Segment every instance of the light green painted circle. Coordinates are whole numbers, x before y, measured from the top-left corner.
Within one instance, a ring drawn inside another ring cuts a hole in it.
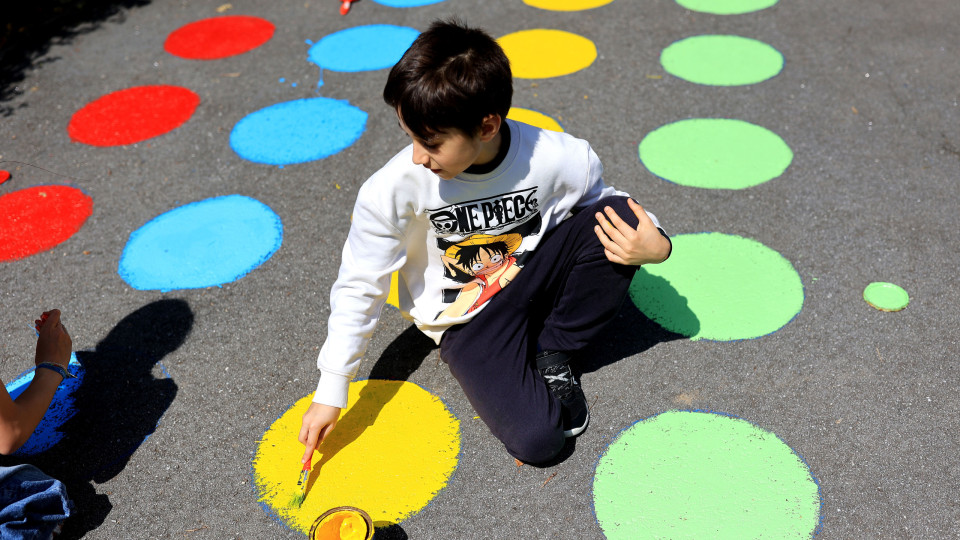
[[[808,539],[818,530],[821,505],[819,487],[805,462],[774,434],[761,429],[744,420],[705,412],[670,411],[639,422],[624,431],[608,448],[598,463],[593,486],[595,512],[601,528],[608,539],[684,538],[737,539],[749,538]]]
[[[782,328],[800,312],[804,299],[802,282],[792,264],[777,252],[752,239],[719,233],[680,234],[672,238],[673,250],[668,260],[660,264],[643,266],[636,273],[629,289],[630,298],[641,312],[667,330],[689,337],[693,340],[705,339],[727,341],[760,337]]]
[[[763,183],[782,175],[793,159],[793,153],[787,144],[778,135],[767,129],[741,120],[725,119],[695,118],[667,124],[649,133],[638,146],[639,158],[651,173],[668,181],[686,186],[710,189],[743,189]]]
[[[878,310],[891,312],[903,310],[909,304],[909,294],[901,287],[892,283],[882,282],[872,282],[863,290],[863,299],[870,305]]]
[[[779,74],[783,67],[784,59],[781,53],[766,43],[752,39],[733,35],[700,35],[683,39],[675,42],[662,51],[660,60],[663,67],[670,74],[693,83],[715,86],[737,86],[755,84],[769,79]]]
[[[732,15],[748,13],[763,10],[776,4],[778,0],[677,0],[678,5],[690,10],[705,13],[721,15]]]

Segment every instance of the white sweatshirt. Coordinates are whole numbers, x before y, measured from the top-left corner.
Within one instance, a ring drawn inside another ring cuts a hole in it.
[[[511,141],[505,158],[492,172],[481,175],[463,173],[451,180],[443,180],[426,168],[412,163],[412,146],[406,147],[364,183],[359,190],[337,280],[331,290],[327,337],[316,362],[322,374],[313,401],[345,409],[349,381],[355,376],[388,294],[392,272],[399,271],[398,295],[400,311],[438,344],[445,328],[468,320],[487,304],[473,298],[480,292],[496,293],[499,273],[516,272],[537,247],[544,234],[571,215],[572,209],[586,206],[606,196],[627,195],[603,183],[601,162],[585,140],[508,120]]]

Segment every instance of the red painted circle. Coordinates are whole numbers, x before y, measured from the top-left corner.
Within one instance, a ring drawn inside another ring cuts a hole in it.
[[[92,213],[93,203],[92,199],[76,188],[60,185],[35,186],[0,196],[0,262],[21,259],[51,248],[65,241],[77,232]]]
[[[200,20],[183,26],[169,34],[164,44],[165,50],[170,54],[187,59],[202,60],[218,59],[244,53],[261,45],[271,38],[275,29],[273,24],[261,18],[248,16],[225,16]]]
[[[1,184],[6,181],[11,177],[11,175],[8,171],[4,170],[0,170],[0,184]]]
[[[75,141],[96,146],[115,146],[136,143],[166,133],[185,123],[192,115],[200,101],[199,96],[188,89],[176,86],[158,85],[134,87],[108,94],[88,104],[74,114],[67,127],[69,136]]]

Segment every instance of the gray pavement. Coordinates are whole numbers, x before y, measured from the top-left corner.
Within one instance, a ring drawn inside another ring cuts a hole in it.
[[[303,538],[264,511],[251,484],[251,460],[261,435],[294,401],[312,392],[316,382],[315,354],[324,337],[328,290],[335,278],[352,202],[362,181],[406,143],[394,115],[379,99],[386,72],[324,73],[323,95],[347,100],[371,114],[358,143],[327,159],[279,168],[245,161],[230,149],[227,136],[241,117],[274,103],[313,96],[318,70],[306,61],[306,41],[359,24],[389,23],[424,29],[433,18],[456,14],[498,36],[529,28],[559,28],[593,39],[601,56],[587,69],[561,78],[515,82],[515,104],[561,118],[567,131],[591,141],[606,166],[606,178],[654,211],[671,234],[716,231],[757,239],[792,262],[804,284],[804,309],[783,329],[758,339],[729,342],[679,340],[627,307],[584,368],[583,384],[593,405],[591,425],[553,468],[517,467],[478,419],[445,368],[393,308],[385,311],[359,375],[403,376],[440,396],[461,422],[461,450],[457,472],[426,508],[377,536],[384,538],[604,538],[591,505],[596,461],[619,432],[639,420],[673,409],[702,409],[733,414],[775,434],[805,459],[821,487],[823,538],[955,538],[960,516],[960,424],[958,414],[960,287],[955,277],[960,247],[960,121],[959,4],[954,0],[789,2],[752,14],[723,17],[691,12],[670,1],[617,1],[595,10],[567,13],[538,10],[519,1],[447,2],[401,10],[362,0],[343,18],[332,0],[299,2],[234,1],[228,13],[261,16],[277,25],[273,39],[249,53],[207,63],[177,59],[162,50],[167,34],[186,23],[216,15],[220,2],[155,1],[127,9],[67,41],[54,44],[25,71],[0,120],[0,167],[13,173],[0,195],[38,184],[68,183],[94,199],[94,213],[75,237],[48,251],[0,266],[0,376],[8,381],[29,366],[34,339],[27,326],[43,308],[60,307],[82,357],[120,358],[123,346],[160,363],[141,387],[115,392],[107,375],[97,381],[105,394],[83,411],[87,425],[101,428],[88,447],[68,447],[44,463],[62,471],[61,459],[121,459],[109,474],[71,487],[83,509],[66,534],[91,538]],[[236,193],[262,200],[284,220],[284,244],[267,262],[239,280],[219,287],[162,292],[133,290],[116,272],[128,235],[153,217],[187,202]],[[638,162],[636,145],[651,129],[695,116],[739,118],[778,132],[795,154],[782,177],[743,191],[691,189],[657,179]],[[73,113],[96,98],[124,87],[170,83],[196,91],[203,99],[190,121],[171,132],[138,144],[102,149],[70,141],[65,128]],[[750,36],[776,47],[786,57],[783,72],[762,84],[731,88],[697,86],[663,73],[659,51],[679,38],[708,33]],[[862,289],[872,281],[892,281],[910,292],[910,305],[899,313],[881,313],[861,300]],[[117,455],[119,443],[131,418],[157,428],[129,457]],[[277,84],[281,76],[300,85]]]

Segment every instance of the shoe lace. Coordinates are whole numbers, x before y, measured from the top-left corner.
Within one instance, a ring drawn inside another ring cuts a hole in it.
[[[563,365],[556,366],[543,370],[542,375],[545,381],[558,399],[565,399],[573,389],[576,382],[573,378],[572,373],[568,366]]]

